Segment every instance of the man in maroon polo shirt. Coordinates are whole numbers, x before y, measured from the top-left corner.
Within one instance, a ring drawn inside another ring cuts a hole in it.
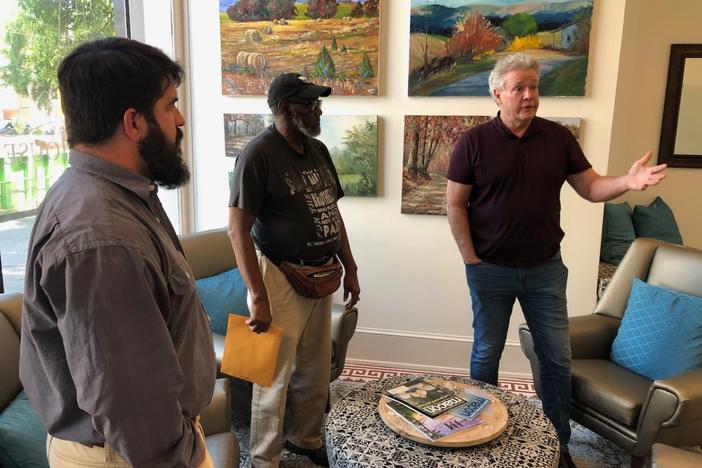
[[[602,176],[595,172],[569,130],[554,122],[536,117],[539,101],[539,64],[527,54],[515,53],[498,60],[489,77],[490,93],[500,109],[497,116],[490,121],[464,132],[455,146],[449,165],[446,197],[449,223],[465,265],[473,312],[474,341],[470,365],[471,378],[497,385],[499,361],[505,344],[510,316],[515,300],[519,302],[534,339],[535,350],[539,358],[543,404],[544,410],[558,432],[561,448],[560,466],[575,467],[568,451],[570,428],[571,357],[566,300],[567,269],[561,259],[560,242],[564,234],[560,227],[560,190],[566,180],[580,196],[592,202],[601,202],[615,198],[630,190],[644,190],[665,178],[665,165],[646,167],[652,156],[650,151],[633,164],[627,175],[616,177]]]

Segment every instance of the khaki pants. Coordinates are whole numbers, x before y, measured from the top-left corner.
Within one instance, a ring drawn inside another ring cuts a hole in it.
[[[69,468],[82,467],[99,468],[103,467],[108,468],[129,468],[132,466],[126,461],[107,443],[102,447],[97,446],[89,447],[78,442],[64,440],[48,435],[47,440],[47,455],[49,462],[50,468]],[[206,447],[204,440],[204,433],[198,417],[195,426],[202,441],[205,452],[205,456],[203,461],[197,468],[214,468],[214,464]]]
[[[329,389],[331,353],[331,296],[321,299],[305,298],[296,293],[280,270],[259,252],[259,264],[271,307],[272,323],[281,327],[283,331],[278,360],[272,387],[253,386],[250,446],[251,460],[256,468],[278,467],[282,445],[283,423],[287,407],[287,440],[299,447],[313,449],[322,446],[321,427]]]

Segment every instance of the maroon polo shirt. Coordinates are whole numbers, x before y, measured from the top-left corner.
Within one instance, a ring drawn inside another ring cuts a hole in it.
[[[591,166],[571,132],[565,127],[552,121],[535,117],[524,135],[520,138],[513,134],[498,117],[462,133],[451,156],[447,178],[455,182],[472,186],[468,209],[472,240],[478,257],[489,262],[512,266],[528,266],[540,264],[552,257],[559,249],[564,233],[560,226],[560,191],[567,176],[588,170]]]

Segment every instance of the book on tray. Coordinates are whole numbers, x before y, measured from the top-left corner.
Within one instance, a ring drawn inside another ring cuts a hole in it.
[[[477,418],[470,419],[448,412],[440,415],[434,418],[430,418],[397,400],[388,399],[385,403],[390,409],[431,441],[435,441],[442,438],[468,429],[484,423],[483,419]]]
[[[432,384],[421,378],[417,378],[396,387],[385,390],[384,394],[389,398],[405,404],[431,418],[435,417],[452,409],[468,403],[468,401],[448,389],[441,386]]]
[[[485,409],[490,402],[490,399],[469,393],[470,392],[461,392],[460,396],[467,401],[467,403],[458,407],[451,409],[450,412],[455,415],[471,419],[475,418],[483,409]]]

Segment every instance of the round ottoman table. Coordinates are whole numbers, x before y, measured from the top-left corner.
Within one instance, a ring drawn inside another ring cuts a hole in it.
[[[370,382],[352,391],[334,404],[327,418],[326,427],[326,442],[330,466],[339,468],[354,467],[392,468],[487,467],[511,467],[550,468],[558,466],[559,452],[559,442],[554,428],[539,406],[530,402],[524,397],[466,377],[454,377],[422,375],[425,379],[450,380],[466,383],[479,387],[495,395],[508,409],[509,419],[505,431],[498,437],[482,445],[460,448],[446,448],[424,445],[402,437],[386,426],[378,412],[378,404],[383,390],[394,387],[421,376],[415,375],[407,375]]]

